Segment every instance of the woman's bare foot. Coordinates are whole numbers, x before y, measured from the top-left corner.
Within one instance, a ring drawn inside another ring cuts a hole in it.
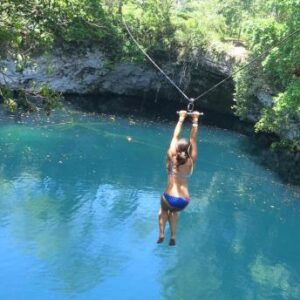
[[[159,237],[157,241],[158,244],[162,243],[164,241],[164,237]]]
[[[176,241],[175,238],[171,238],[169,242],[169,246],[175,246],[176,245]]]

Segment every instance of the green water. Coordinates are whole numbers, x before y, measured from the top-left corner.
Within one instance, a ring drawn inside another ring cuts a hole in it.
[[[193,176],[190,181],[191,204],[180,216],[176,247],[169,247],[167,242],[157,246],[157,212],[159,208],[159,198],[166,184],[165,154],[173,128],[174,123],[160,123],[87,115],[79,113],[66,114],[56,113],[49,120],[24,118],[18,122],[12,119],[0,121],[0,299],[300,299],[300,293],[300,194],[299,190],[282,184],[273,173],[256,164],[247,151],[250,142],[247,137],[232,132],[204,127],[200,129],[199,159]]]

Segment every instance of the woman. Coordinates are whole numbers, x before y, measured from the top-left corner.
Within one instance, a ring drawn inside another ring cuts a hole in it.
[[[161,207],[159,211],[159,238],[157,243],[162,243],[164,240],[164,233],[166,222],[169,221],[171,233],[171,237],[169,243],[170,247],[176,245],[176,228],[178,216],[178,212],[184,209],[188,205],[190,201],[187,183],[189,177],[193,171],[193,167],[197,157],[197,142],[196,142],[198,127],[198,121],[200,113],[196,111],[192,113],[192,124],[189,141],[185,139],[180,138],[180,135],[183,123],[187,115],[187,111],[179,111],[179,119],[174,131],[173,137],[167,154],[168,183],[164,193],[161,197]]]

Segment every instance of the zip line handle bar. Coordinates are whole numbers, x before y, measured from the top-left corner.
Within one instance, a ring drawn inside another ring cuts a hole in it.
[[[189,112],[188,110],[187,115],[192,115],[193,113],[194,112]],[[200,115],[203,116],[205,114],[201,112]],[[175,112],[178,114],[179,114],[180,111]]]

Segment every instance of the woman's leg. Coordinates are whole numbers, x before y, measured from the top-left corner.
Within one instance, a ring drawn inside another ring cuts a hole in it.
[[[173,246],[174,245],[176,244],[176,229],[178,218],[178,213],[176,212],[170,212],[169,216],[169,220],[171,232],[171,237],[170,242],[169,244]]]
[[[165,226],[168,219],[168,211],[165,210],[161,207],[159,211],[158,217],[159,225],[159,236],[158,243],[159,243],[163,242],[164,238],[164,236]]]

